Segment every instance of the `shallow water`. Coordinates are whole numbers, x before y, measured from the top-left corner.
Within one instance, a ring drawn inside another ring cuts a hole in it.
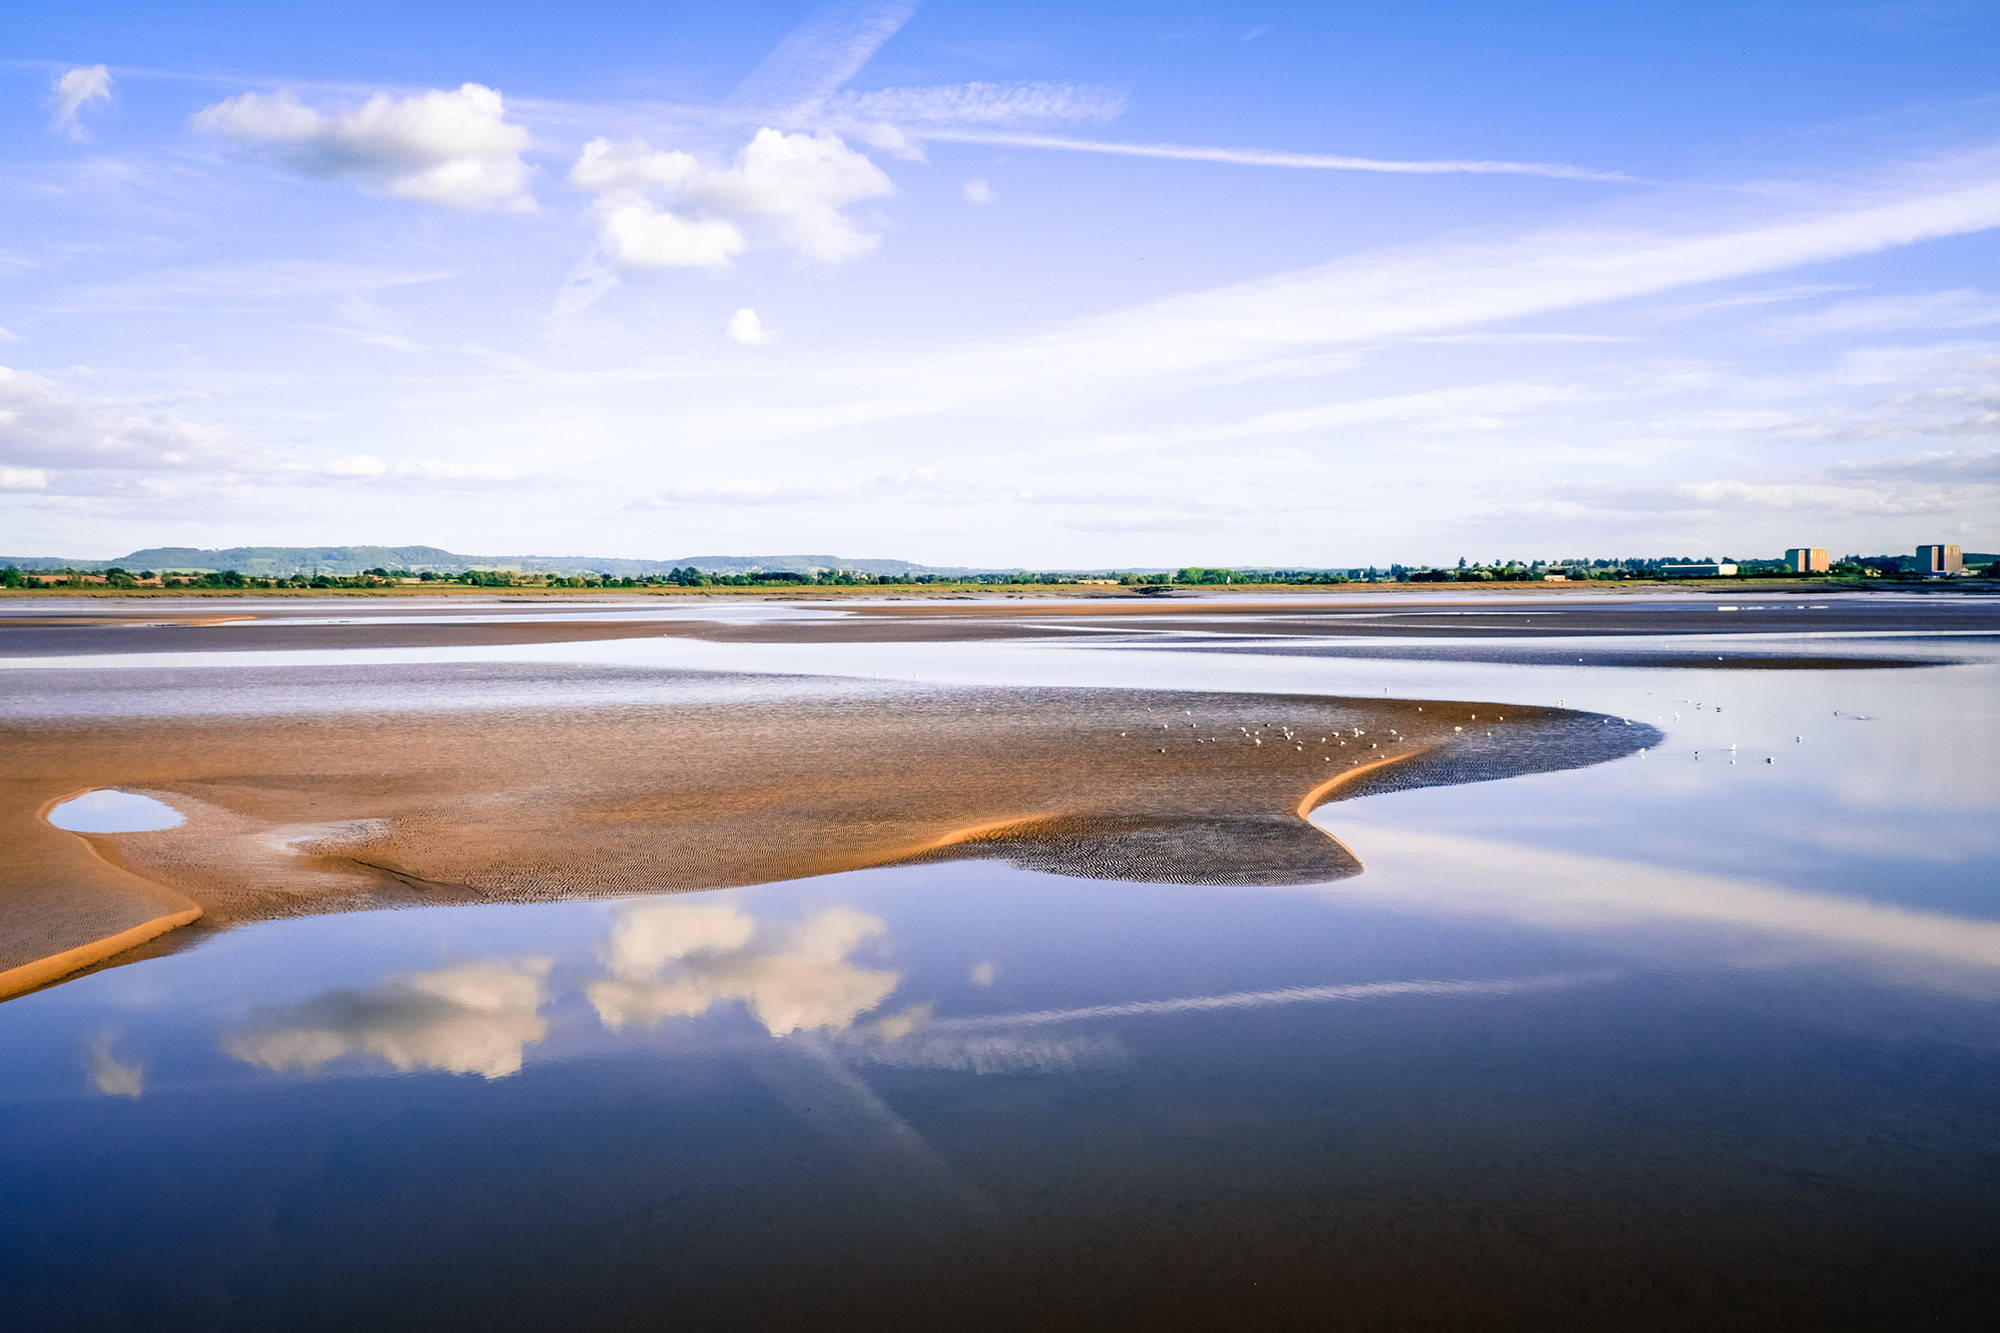
[[[674,665],[1024,683],[1085,683],[1465,698],[1595,709],[1664,731],[1657,749],[1601,767],[1337,802],[1316,815],[1367,867],[1360,877],[1308,888],[1210,888],[1060,879],[986,862],[895,868],[674,898],[370,913],[269,923],[0,1004],[0,1282],[30,1327],[1000,1326],[1705,1327],[1978,1327],[1996,1295],[2000,1190],[2000,651],[1959,637],[1949,667],[1822,672],[1564,667],[1003,644],[712,648],[657,640],[457,654],[532,699],[563,660],[639,674]],[[284,677],[238,671],[89,673],[88,690],[193,713],[282,698]],[[327,704],[330,677],[302,665],[294,686]],[[408,689],[435,698],[450,684],[412,670]]]
[[[141,794],[103,788],[60,803],[50,810],[48,819],[55,827],[79,833],[110,833],[164,830],[179,826],[183,821],[182,815],[162,802]]]

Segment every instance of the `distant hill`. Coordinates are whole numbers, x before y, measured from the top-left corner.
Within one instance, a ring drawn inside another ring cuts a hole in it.
[[[832,568],[872,574],[924,574],[955,575],[990,572],[959,567],[933,567],[894,559],[850,559],[831,555],[687,556],[672,560],[650,560],[607,557],[461,554],[430,546],[333,546],[325,547],[147,548],[105,561],[69,558],[0,556],[0,565],[31,569],[70,568],[91,571],[114,567],[130,570],[230,571],[258,577],[287,577],[297,574],[349,575],[376,568],[452,574],[474,569],[511,569],[523,572],[624,577],[664,574],[675,568],[691,567],[710,573],[737,574],[755,571],[811,573]]]

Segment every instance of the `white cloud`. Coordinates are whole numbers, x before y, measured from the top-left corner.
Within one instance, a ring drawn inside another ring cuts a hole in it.
[[[530,145],[527,129],[507,122],[501,93],[469,82],[455,91],[433,90],[398,100],[379,93],[355,110],[327,114],[299,103],[291,92],[241,94],[198,112],[191,122],[196,130],[264,150],[290,169],[310,176],[352,179],[369,192],[456,208],[501,205],[519,210],[535,207],[527,186],[528,168],[519,155]]]
[[[943,353],[920,371],[933,395],[947,382],[985,393],[1013,390],[1023,379],[1108,381],[1133,377],[1181,379],[1240,367],[1277,366],[1306,349],[1455,330],[1865,254],[2000,226],[2000,184],[1982,180],[1975,184],[1915,191],[1886,201],[1798,215],[1761,225],[1671,235],[1638,231],[1548,232],[1487,246],[1408,246],[1141,305],[1001,346],[981,345]]]
[[[459,275],[454,269],[395,269],[328,261],[274,259],[188,267],[147,268],[141,273],[75,288],[56,309],[66,313],[85,312],[95,313],[139,309],[197,309],[207,313],[223,309],[266,307],[275,302],[310,300],[330,296],[348,297],[443,281]]]
[[[380,460],[368,455],[354,455],[327,463],[322,470],[327,476],[342,477],[373,477],[382,475],[388,471],[388,466]]]
[[[599,242],[608,258],[621,267],[629,269],[676,267],[724,267],[748,246],[745,237],[733,223],[719,218],[687,218],[661,208],[637,193],[622,191],[602,197],[595,207],[599,228]]]
[[[246,453],[223,431],[172,416],[154,405],[89,399],[72,394],[54,382],[26,372],[0,367],[0,464],[8,465],[11,475],[30,478],[16,485],[36,486],[35,476],[47,477],[35,464],[75,467],[158,468],[244,463]]]
[[[15,334],[3,327],[0,327],[0,342],[19,342],[25,340],[19,335]]]
[[[519,474],[515,468],[499,464],[464,463],[445,460],[429,459],[396,463],[389,471],[398,478],[444,481],[503,482],[515,480]]]
[[[48,474],[46,470],[38,468],[20,468],[9,466],[0,466],[0,490],[20,490],[45,489],[48,484]]]
[[[2000,486],[2000,452],[1992,451],[1965,453],[1949,451],[1928,453],[1876,462],[1839,464],[1830,470],[1834,475],[1859,479],[1990,486]]]
[[[1820,311],[1769,321],[1764,328],[1782,336],[1819,336],[1913,329],[1960,329],[2000,323],[2000,300],[1969,289],[1907,294],[1837,302]]]
[[[993,202],[995,194],[990,185],[985,179],[975,179],[965,183],[962,189],[963,196],[967,201],[976,205],[984,205]]]
[[[111,100],[113,80],[105,65],[69,69],[54,81],[50,101],[54,109],[51,128],[74,138],[84,138],[85,132],[79,118],[82,110],[90,102]]]
[[[920,139],[1223,164],[1404,174],[1488,174],[1521,175],[1574,180],[1625,182],[1633,179],[1624,173],[1559,163],[1478,159],[1399,160],[1273,150],[1091,140],[1041,134],[942,125],[912,130]]]
[[[273,1070],[317,1073],[337,1058],[360,1055],[382,1058],[399,1071],[427,1069],[497,1078],[517,1073],[522,1068],[525,1047],[544,1038],[549,1024],[539,1013],[550,963],[545,959],[475,961],[394,978],[368,991],[338,990],[273,1015],[224,1040],[223,1049],[235,1058]]]
[[[916,0],[839,0],[818,10],[774,48],[729,99],[731,104],[756,112],[805,113],[817,107],[859,71],[882,45],[908,22],[919,6]]]
[[[796,924],[761,923],[731,907],[667,901],[633,907],[620,914],[605,952],[610,977],[589,983],[584,990],[606,1027],[656,1023],[668,1017],[701,1015],[720,1002],[741,1001],[773,1037],[808,1030],[845,1030],[862,1014],[878,1007],[899,985],[899,973],[862,968],[848,959],[850,952],[887,929],[882,920],[848,908],[828,908]]]
[[[753,346],[765,344],[774,340],[775,334],[766,328],[755,310],[746,307],[738,309],[728,322],[724,332],[731,340],[742,346]]]
[[[843,93],[827,107],[829,118],[839,123],[885,123],[911,129],[1020,124],[1026,122],[1061,120],[1109,120],[1121,114],[1127,105],[1124,95],[1108,88],[1041,82],[1006,84],[977,82],[955,85],[891,88],[862,93]]]
[[[435,460],[386,462],[365,453],[332,460],[321,467],[321,473],[330,477],[368,479],[388,476],[404,479],[495,482],[512,480],[518,475],[513,468],[495,464],[466,464]]]
[[[729,168],[707,169],[686,152],[654,150],[640,138],[621,145],[599,137],[587,144],[569,176],[571,185],[600,194],[594,209],[601,244],[609,259],[628,269],[691,266],[722,267],[748,247],[743,225],[755,219],[769,228],[771,241],[814,259],[836,264],[875,247],[880,236],[857,231],[841,210],[854,201],[893,194],[894,184],[864,155],[853,151],[837,135],[790,133],[764,127],[741,151]]]

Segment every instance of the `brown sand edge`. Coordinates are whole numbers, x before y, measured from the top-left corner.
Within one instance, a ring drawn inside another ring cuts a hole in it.
[[[197,905],[163,916],[115,934],[0,972],[0,1000],[43,986],[147,942],[175,928],[186,925],[201,917],[202,909]]]
[[[63,792],[44,801],[33,816],[51,835],[73,840],[104,870],[139,881],[165,904],[180,903],[181,907],[128,928],[0,971],[0,1001],[47,985],[144,944],[204,916],[203,907],[179,891],[150,878],[138,876],[106,859],[98,845],[84,835],[54,827],[47,817],[57,806],[97,789],[94,785]]]
[[[1310,823],[1310,813],[1318,807],[1338,799],[1336,794],[1342,786],[1368,773],[1413,760],[1432,753],[1440,747],[1432,745],[1403,754],[1390,756],[1351,768],[1312,788],[1298,803],[1295,812],[1299,818]],[[1324,829],[1319,830],[1344,848],[1345,844]]]
[[[188,906],[119,932],[29,962],[0,973],[0,1001],[48,985],[79,971],[90,969],[203,917],[204,907],[182,892],[150,878],[136,876],[167,902],[180,901]],[[847,869],[864,869],[910,863],[957,847],[999,837],[1017,829],[1031,837],[1068,811],[1042,810],[1007,815],[953,828],[911,844],[881,850]],[[1351,768],[1313,786],[1295,803],[1294,814],[1361,865],[1361,860],[1339,838],[1310,819],[1311,810],[1337,799],[1340,789],[1367,774],[1424,756],[1439,748],[1434,745]],[[51,833],[65,833],[89,849],[91,856],[109,869],[131,871],[111,864],[91,839],[46,824],[49,812],[57,805],[93,788],[83,788],[48,799],[36,813]],[[256,922],[252,920],[217,922],[223,930]],[[573,896],[580,899],[606,896],[584,890]]]
[[[188,908],[150,920],[121,932],[0,972],[0,1001],[34,990],[109,960],[203,917],[203,907],[191,902]],[[892,849],[852,869],[866,869],[911,862],[941,851],[1019,830],[1033,830],[1066,813],[1056,810],[1011,815],[960,827],[910,846]],[[1296,815],[1310,824],[1310,810],[1333,799],[1338,788],[1364,774],[1428,753],[1428,749],[1384,759],[1350,770],[1313,788],[1296,806]],[[1328,830],[1312,824],[1322,835],[1353,857],[1353,850]],[[147,879],[164,896],[187,898],[169,887]],[[229,922],[224,930],[255,921]],[[70,796],[50,801],[42,813]],[[602,896],[582,891],[578,899]],[[86,839],[80,839],[97,855],[97,849]],[[691,889],[687,893],[707,892],[713,890]]]

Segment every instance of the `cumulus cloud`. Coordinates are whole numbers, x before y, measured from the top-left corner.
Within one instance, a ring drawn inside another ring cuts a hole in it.
[[[967,201],[976,205],[990,204],[996,196],[989,183],[983,179],[967,181],[963,187],[963,195]]]
[[[754,346],[772,341],[776,335],[765,327],[754,309],[746,307],[737,311],[728,322],[724,332],[733,341],[743,346]]]
[[[54,79],[50,99],[53,110],[51,129],[79,139],[86,136],[79,116],[84,107],[94,101],[110,101],[113,81],[105,65],[70,69]]]
[[[857,230],[841,210],[856,201],[893,194],[894,186],[875,164],[832,134],[787,133],[765,127],[740,151],[729,168],[705,168],[687,152],[653,150],[642,138],[618,145],[602,137],[587,144],[569,176],[571,186],[599,194],[593,209],[604,254],[622,268],[723,267],[750,245],[746,225],[765,229],[769,241],[823,262],[837,263],[865,253],[879,242],[879,236]]]
[[[71,393],[58,384],[30,373],[0,366],[0,460],[15,487],[42,488],[48,481],[42,466],[147,468],[243,462],[243,452],[225,432],[175,417],[157,405],[87,399]]]
[[[301,104],[291,92],[241,94],[199,111],[191,122],[196,130],[263,152],[290,169],[309,176],[350,179],[369,192],[461,209],[495,206],[526,210],[535,207],[527,185],[529,169],[519,156],[530,144],[527,129],[507,122],[500,92],[469,82],[455,91],[433,90],[399,99],[381,93],[351,111],[329,114]]]
[[[223,1049],[235,1058],[279,1072],[297,1071],[316,1074],[338,1058],[372,1055],[402,1072],[425,1069],[498,1078],[520,1071],[526,1046],[543,1040],[549,1023],[539,1014],[551,961],[542,959],[475,961],[394,978],[370,990],[338,989],[291,1008],[260,1016],[249,1028],[224,1038]]]
[[[811,1030],[843,1030],[887,999],[901,981],[897,972],[862,968],[847,957],[862,943],[886,931],[882,920],[849,908],[829,908],[796,923],[763,923],[728,906],[667,902],[638,906],[621,913],[605,951],[609,976],[588,984],[584,992],[607,1027],[657,1023],[668,1017],[701,1015],[723,1001],[741,1001],[773,1037]]]
[[[22,468],[0,465],[0,490],[35,490],[46,489],[48,482],[48,472],[43,468]]]

